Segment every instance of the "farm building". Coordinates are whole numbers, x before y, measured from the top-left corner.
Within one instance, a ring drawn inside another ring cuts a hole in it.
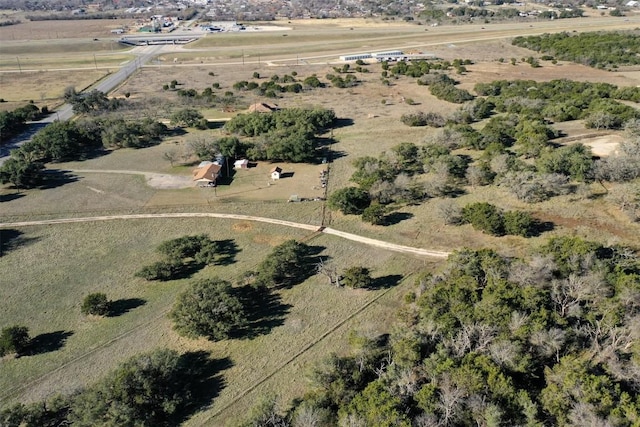
[[[237,169],[247,169],[248,167],[249,161],[246,159],[239,159],[241,160],[236,160],[234,163],[234,168]]]
[[[281,176],[282,172],[282,170],[281,168],[277,166],[270,170],[271,176],[271,178],[274,180],[279,180]]]
[[[363,54],[353,54],[340,56],[339,59],[342,61],[356,61],[360,59],[360,60],[371,59],[372,55],[369,53],[365,53]]]
[[[194,169],[193,174],[193,180],[201,186],[215,186],[217,180],[220,176],[221,166],[215,163],[208,162],[208,163],[201,167]]]

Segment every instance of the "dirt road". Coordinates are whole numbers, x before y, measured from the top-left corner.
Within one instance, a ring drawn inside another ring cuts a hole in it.
[[[233,214],[211,213],[166,213],[164,214],[140,214],[103,216],[76,218],[66,218],[47,220],[0,223],[0,228],[13,228],[40,225],[48,225],[102,221],[144,219],[171,218],[215,218],[261,222],[302,229],[314,232],[318,231],[368,245],[391,251],[427,257],[445,258],[451,253],[447,252],[431,250],[406,246],[369,238],[329,228],[320,228],[315,225],[305,224],[271,218]]]

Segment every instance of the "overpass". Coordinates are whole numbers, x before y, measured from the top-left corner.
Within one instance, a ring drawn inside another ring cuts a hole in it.
[[[133,46],[163,45],[181,45],[190,43],[200,38],[202,36],[194,35],[161,35],[157,36],[130,36],[124,37],[119,40],[120,43]]]

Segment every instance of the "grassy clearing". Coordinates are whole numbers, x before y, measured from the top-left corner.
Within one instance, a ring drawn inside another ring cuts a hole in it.
[[[75,86],[78,90],[86,88],[107,75],[106,70],[92,70],[74,71],[70,70],[68,71],[47,71],[12,73],[0,73],[0,89],[3,98],[9,102],[27,102],[33,99],[37,104],[46,103],[53,103],[61,101],[66,87]]]
[[[42,44],[44,39],[53,42],[62,42],[72,41],[66,39],[90,39],[85,41],[90,41],[94,38],[109,40],[115,36],[109,32],[113,29],[120,28],[133,24],[133,20],[127,19],[78,20],[33,21],[28,21],[21,16],[16,19],[22,20],[21,24],[4,27],[0,27],[0,38],[3,42],[25,41],[34,42]]]
[[[14,42],[8,41],[0,46],[0,55],[17,55],[21,57],[31,55],[59,56],[63,61],[64,57],[68,57],[71,51],[75,54],[90,53],[111,54],[124,52],[131,49],[131,47],[119,43],[115,40],[104,40],[100,41],[82,40],[49,40],[47,41],[18,41]]]
[[[4,402],[37,400],[58,391],[68,391],[93,381],[120,361],[136,353],[160,346],[166,346],[183,350],[200,349],[210,350],[217,357],[229,355],[235,365],[223,374],[228,382],[210,410],[198,416],[207,418],[225,407],[258,381],[280,369],[283,362],[306,348],[386,290],[368,291],[332,288],[323,278],[315,277],[302,284],[279,292],[288,312],[270,333],[250,340],[234,340],[217,343],[186,340],[174,335],[164,315],[189,280],[181,280],[168,283],[147,283],[132,276],[140,266],[157,259],[153,249],[161,241],[187,234],[207,233],[215,239],[234,238],[242,250],[237,255],[235,264],[225,267],[210,267],[195,275],[200,278],[216,275],[232,280],[242,272],[253,267],[275,245],[289,238],[302,236],[298,230],[245,222],[205,220],[138,220],[23,228],[23,243],[0,259],[0,266],[4,272],[3,300],[0,304],[3,324],[26,324],[33,335],[56,332],[68,335],[62,348],[52,352],[6,361],[0,365],[0,400]],[[396,280],[398,275],[422,266],[423,262],[358,245],[329,236],[321,236],[307,243],[326,248],[323,253],[343,267],[354,265],[376,265],[373,276]],[[96,291],[105,292],[110,299],[139,298],[146,300],[145,304],[115,318],[95,319],[82,316],[78,310],[83,296]],[[340,348],[337,338],[321,341],[312,349],[314,357],[297,359],[293,366],[302,371],[308,370],[314,360]],[[358,324],[378,328],[377,319],[382,315],[388,317],[394,308],[394,298],[380,304],[376,311],[357,317],[342,328],[352,327]],[[303,374],[292,380],[287,373],[274,375],[268,384],[276,386],[291,382],[292,386],[283,398],[288,399],[301,394],[305,383]],[[253,403],[249,394],[238,408],[221,414],[222,419],[238,413]],[[220,425],[216,420],[209,425]]]
[[[42,56],[35,54],[31,54],[34,56],[13,56],[3,55],[0,59],[0,70],[22,70],[26,71],[35,70],[51,70],[81,68],[105,68],[109,67],[118,68],[123,63],[133,59],[133,55],[94,55],[89,53],[70,56]]]

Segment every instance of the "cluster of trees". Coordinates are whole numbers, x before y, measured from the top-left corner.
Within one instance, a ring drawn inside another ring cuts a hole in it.
[[[180,294],[170,314],[177,332],[189,338],[205,337],[210,340],[216,341],[242,335],[242,330],[249,325],[248,318],[256,318],[256,307],[263,302],[266,306],[271,298],[271,291],[277,288],[291,286],[305,280],[314,271],[311,257],[311,248],[304,243],[288,240],[274,248],[270,254],[258,265],[255,271],[246,271],[236,285],[218,278],[206,279],[194,281],[186,291]]]
[[[270,98],[277,98],[279,93],[297,93],[301,92],[305,89],[309,89],[316,86],[307,85],[307,79],[302,84],[296,79],[297,74],[294,70],[291,75],[285,74],[284,76],[274,75],[261,83],[254,81],[245,81],[245,80],[234,83],[233,88],[238,91],[252,91],[258,95]],[[254,73],[254,78],[259,79],[260,77],[258,73]]]
[[[10,183],[19,188],[32,188],[42,184],[45,179],[44,171],[46,162],[56,162],[72,160],[81,160],[91,155],[101,148],[116,148],[127,147],[138,148],[145,147],[158,141],[167,133],[167,127],[161,123],[149,119],[133,122],[120,118],[98,117],[74,121],[54,122],[44,128],[34,135],[32,139],[24,144],[18,149],[12,151],[11,156],[0,168],[0,183]]]
[[[547,241],[526,259],[504,257],[491,250],[461,250],[453,253],[440,273],[425,273],[416,280],[416,289],[406,297],[406,305],[398,312],[398,321],[390,335],[374,336],[350,335],[352,351],[344,356],[332,355],[315,369],[312,375],[313,388],[284,415],[273,405],[260,405],[262,417],[271,414],[283,426],[316,425],[432,426],[475,425],[602,425],[633,426],[640,420],[640,372],[638,347],[640,307],[636,296],[640,289],[640,258],[625,247],[608,247],[574,237],[557,237]]]
[[[48,110],[46,106],[41,110],[34,104],[31,103],[11,111],[0,111],[0,145],[8,141],[14,136],[25,129],[26,121],[38,119],[42,114],[46,114]]]
[[[64,93],[64,100],[72,105],[73,111],[77,114],[96,114],[110,111],[114,111],[123,106],[124,102],[122,99],[114,98],[108,98],[105,93],[95,89],[88,92],[77,92],[74,87],[68,87]]]
[[[346,74],[344,77],[338,74],[332,74],[330,73],[325,76],[331,83],[333,87],[340,88],[348,88],[358,86],[359,82],[358,78],[352,73]]]
[[[490,83],[479,83],[475,85],[474,90],[479,96],[487,96],[487,100],[495,106],[495,111],[547,118],[557,121],[566,121],[580,119],[585,119],[587,127],[618,129],[627,121],[640,117],[640,113],[632,107],[622,104],[616,100],[640,101],[640,88],[630,87],[619,87],[606,83],[577,82],[565,79],[560,79],[547,82],[536,82],[531,80],[509,81],[494,81]]]
[[[473,63],[469,60],[456,59],[452,62],[446,61],[432,61],[420,60],[408,62],[400,61],[391,67],[386,61],[382,66],[382,79],[386,80],[390,78],[399,78],[399,76],[407,76],[417,78],[417,85],[428,85],[431,93],[439,99],[454,103],[462,103],[474,99],[474,96],[466,90],[457,88],[456,86],[457,82],[446,74],[438,72],[434,73],[431,70],[447,71],[453,66],[459,74],[467,71],[464,66]]]
[[[208,125],[207,121],[204,117],[197,109],[191,108],[185,108],[176,111],[171,114],[170,120],[171,124],[175,126],[194,127],[201,129],[207,129]]]
[[[571,33],[565,32],[550,34],[546,33],[538,36],[520,36],[513,39],[512,45],[523,47],[536,51],[552,55],[562,60],[571,61],[598,68],[616,68],[620,66],[640,64],[640,37],[636,32],[609,31],[605,32],[591,32]]]
[[[239,97],[235,96],[234,92],[229,90],[225,91],[221,94],[214,92],[221,89],[220,83],[216,82],[212,83],[211,87],[207,87],[200,92],[193,88],[182,88],[176,89],[177,85],[180,85],[177,80],[173,80],[168,84],[162,86],[163,90],[174,90],[178,97],[176,104],[191,108],[192,106],[220,107],[224,110],[228,110],[234,108],[239,105],[243,100]]]
[[[176,279],[188,275],[196,270],[208,265],[219,265],[231,262],[237,250],[234,240],[225,240],[217,241],[211,240],[206,234],[199,235],[185,236],[162,242],[157,248],[157,252],[163,255],[164,259],[144,267],[136,273],[136,276],[149,280],[167,281]]]
[[[364,221],[376,224],[384,224],[386,215],[390,210],[384,205],[420,202],[428,198],[455,195],[462,191],[460,187],[465,181],[470,158],[464,155],[452,154],[450,149],[440,144],[425,144],[421,146],[411,143],[402,143],[393,147],[389,153],[383,153],[377,158],[370,156],[358,158],[353,163],[356,168],[350,179],[359,187],[346,187],[332,192],[328,199],[328,207],[346,214],[362,215]]]
[[[495,236],[512,235],[518,235],[524,237],[529,237],[537,234],[540,227],[539,222],[528,213],[523,211],[504,211],[489,203],[483,202],[478,202],[466,205],[461,210],[458,222],[462,224],[470,224],[476,229]]]
[[[247,142],[246,156],[252,160],[264,160],[302,162],[312,161],[316,156],[316,149],[318,145],[316,135],[331,126],[336,119],[334,111],[320,108],[312,109],[293,108],[274,111],[270,113],[253,113],[237,115],[225,124],[225,129],[234,134],[253,138],[251,143]]]
[[[157,350],[138,355],[126,361],[96,384],[80,390],[68,396],[57,395],[45,401],[31,404],[18,404],[0,411],[0,424],[7,426],[43,426],[66,425],[83,426],[106,425],[121,425],[160,426],[177,425],[188,415],[212,398],[220,387],[219,381],[214,379],[219,369],[207,353],[186,353],[181,355],[173,350]]]

